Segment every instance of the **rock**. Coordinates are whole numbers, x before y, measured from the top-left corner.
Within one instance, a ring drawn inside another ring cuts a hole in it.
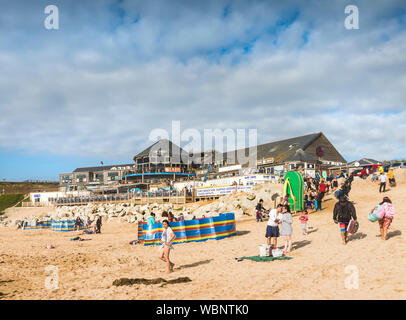
[[[251,201],[253,201],[256,197],[257,196],[253,193],[251,193],[247,195],[247,199]]]

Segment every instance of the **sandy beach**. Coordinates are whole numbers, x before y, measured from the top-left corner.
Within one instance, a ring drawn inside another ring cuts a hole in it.
[[[237,222],[237,236],[217,241],[211,240],[201,243],[177,244],[171,254],[171,258],[175,264],[175,272],[167,276],[164,263],[157,258],[158,246],[128,245],[131,240],[137,239],[137,224],[107,223],[103,226],[102,234],[81,236],[89,241],[70,241],[76,232],[67,233],[37,230],[24,231],[7,228],[0,228],[0,299],[227,299],[406,299],[406,278],[402,275],[406,264],[406,244],[404,231],[406,227],[406,213],[403,205],[406,200],[406,170],[396,169],[397,186],[384,193],[392,199],[396,212],[387,241],[380,240],[378,223],[368,221],[367,216],[372,207],[382,200],[383,194],[379,194],[378,185],[368,180],[354,179],[350,196],[351,200],[355,202],[360,228],[345,247],[341,242],[339,228],[332,220],[332,210],[336,201],[331,194],[325,197],[324,210],[309,216],[310,233],[306,236],[301,234],[298,217],[294,216],[293,233],[294,250],[289,254],[293,259],[284,261],[258,262],[244,260],[237,263],[236,257],[258,255],[258,245],[265,243],[266,222],[256,223],[253,219]],[[129,286],[113,286],[113,280],[124,278],[163,278],[167,280],[188,276],[192,282],[166,285],[155,284],[151,285],[138,284]],[[359,269],[359,289],[345,289],[346,268],[349,264]],[[51,290],[45,288],[46,273],[45,268],[50,265],[58,267],[59,289]],[[53,244],[56,249],[45,249],[46,244]],[[278,246],[284,245],[281,238]]]

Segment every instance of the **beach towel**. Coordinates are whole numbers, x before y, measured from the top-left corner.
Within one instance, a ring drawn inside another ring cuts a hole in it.
[[[378,205],[374,208],[373,212],[369,214],[368,219],[369,221],[374,222],[382,219],[385,215],[387,210],[388,210],[388,205],[387,207],[386,203],[383,205]],[[392,213],[389,208],[389,214]]]
[[[386,206],[382,205],[377,205],[379,206],[376,206],[373,212],[379,219],[381,219],[385,216]]]
[[[382,220],[378,217],[377,217],[375,213],[370,213],[368,216],[368,220],[372,222],[377,222],[375,221]]]
[[[242,257],[239,259],[244,260],[250,260],[258,262],[264,262],[278,260],[288,260],[292,259],[294,258],[285,256],[279,257],[265,257],[255,256],[251,256],[249,257]]]

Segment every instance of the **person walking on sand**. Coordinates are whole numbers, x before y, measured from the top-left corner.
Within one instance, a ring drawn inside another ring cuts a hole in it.
[[[277,239],[279,236],[279,228],[278,224],[280,220],[280,213],[282,210],[283,205],[279,204],[276,209],[272,209],[269,214],[269,217],[267,225],[266,233],[265,237],[267,238],[267,244],[272,246],[272,250],[277,248]]]
[[[292,247],[292,232],[293,234],[292,225],[293,221],[292,216],[289,205],[285,205],[282,209],[282,212],[280,220],[281,226],[281,234],[284,238],[284,248],[283,253],[285,254],[290,252]]]
[[[79,231],[82,224],[82,222],[79,216],[78,216],[75,221],[75,230],[78,231]]]
[[[319,183],[319,188],[318,201],[318,209],[321,210],[322,210],[322,201],[327,191],[327,186],[324,181],[324,179],[322,179],[320,185]]]
[[[303,213],[299,216],[299,220],[301,224],[302,233],[303,235],[307,235],[307,228],[308,214],[307,210],[305,210],[304,213]]]
[[[385,214],[381,220],[379,220],[379,224],[381,237],[382,240],[387,240],[387,236],[388,230],[393,220],[395,213],[395,211],[391,201],[388,197],[384,197],[382,202],[379,204],[384,207]]]
[[[169,273],[173,272],[173,268],[175,264],[171,262],[169,257],[170,255],[170,250],[173,249],[172,243],[175,239],[176,238],[175,234],[169,225],[169,221],[165,219],[162,223],[163,230],[161,240],[162,245],[160,246],[159,253],[159,259],[167,263],[167,273]]]
[[[348,235],[347,228],[350,221],[352,219],[356,221],[357,220],[355,206],[349,201],[345,195],[341,195],[338,202],[335,205],[333,213],[333,219],[335,223],[339,223],[341,233],[342,243],[345,245],[348,241]]]
[[[393,169],[390,169],[388,172],[387,176],[388,180],[390,186],[395,186],[396,180],[395,182],[394,171]]]
[[[100,217],[99,215],[96,221],[96,228],[95,233],[101,233],[102,219],[101,215]]]
[[[379,178],[380,182],[380,186],[379,190],[380,194],[381,192],[385,192],[386,190],[387,174],[384,172],[382,172]]]

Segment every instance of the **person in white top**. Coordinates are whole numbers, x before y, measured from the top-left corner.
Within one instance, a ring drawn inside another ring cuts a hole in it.
[[[379,190],[380,194],[381,192],[385,192],[386,190],[386,188],[387,176],[385,172],[381,173],[381,174],[379,178],[380,182],[380,186]]]
[[[167,273],[173,272],[173,268],[175,264],[171,262],[169,257],[170,253],[170,250],[173,249],[172,244],[173,240],[176,238],[175,234],[170,227],[169,224],[168,220],[164,220],[162,223],[163,229],[161,240],[162,245],[160,246],[159,251],[159,259],[167,263]]]
[[[276,209],[272,209],[269,214],[269,219],[267,224],[267,228],[265,237],[267,238],[267,244],[273,246],[273,250],[277,248],[277,239],[279,236],[279,228],[278,224],[280,221],[281,216],[280,215],[282,208],[282,204],[279,204]]]

